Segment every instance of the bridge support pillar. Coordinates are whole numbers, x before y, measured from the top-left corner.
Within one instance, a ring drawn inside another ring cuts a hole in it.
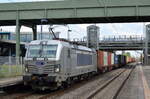
[[[146,25],[146,34],[145,41],[144,54],[144,64],[146,65],[150,65],[150,60],[149,62],[150,58],[150,55],[149,57],[150,53],[150,48],[149,44],[150,40],[150,24]]]
[[[17,10],[16,19],[16,64],[17,64],[21,63],[19,62],[20,60],[20,28],[21,28],[19,20],[19,12]]]
[[[37,40],[37,26],[35,25],[32,26],[33,36],[33,40]]]

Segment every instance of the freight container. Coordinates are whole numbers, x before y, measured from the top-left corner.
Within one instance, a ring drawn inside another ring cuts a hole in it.
[[[136,61],[135,58],[131,58],[131,62],[135,62]]]
[[[111,63],[111,53],[110,52],[106,53],[108,54],[108,64],[110,67]]]
[[[112,57],[112,53],[110,52],[108,52],[108,60],[109,72],[112,68],[112,66],[111,62],[112,58],[110,57]]]
[[[127,56],[126,57],[126,62],[127,64],[131,62],[131,57]]]
[[[126,59],[127,56],[124,56],[124,65],[126,65],[127,64]]]
[[[126,63],[130,62],[129,61],[129,56],[126,56]]]
[[[110,64],[109,70],[112,70],[113,69],[115,65],[114,64],[114,53],[111,53],[111,66]]]
[[[125,56],[121,55],[121,66],[125,65],[124,64],[124,57]]]
[[[118,67],[123,66],[124,62],[124,56],[122,55],[118,55],[118,64],[120,66]]]
[[[131,61],[131,57],[129,57],[129,59],[128,63],[129,63],[133,62]]]
[[[114,55],[114,63],[115,67],[116,67],[120,66],[117,64],[119,63],[118,60],[118,55]]]
[[[120,67],[121,61],[121,55],[118,55],[118,63]]]
[[[111,58],[111,65],[114,65],[114,53],[112,53]]]
[[[122,66],[126,65],[126,56],[122,55]]]
[[[108,57],[107,52],[101,51],[97,51],[97,61],[98,59],[97,63],[98,69],[100,72],[105,72],[106,71],[108,66],[107,57],[107,55]]]
[[[108,67],[108,52],[104,52],[104,66],[107,67]]]
[[[97,51],[97,64],[99,71],[103,71],[104,61],[104,52],[102,51]]]

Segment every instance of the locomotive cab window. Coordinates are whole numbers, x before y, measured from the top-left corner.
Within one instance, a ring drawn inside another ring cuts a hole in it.
[[[40,45],[30,45],[28,51],[28,57],[32,58],[33,57],[37,57],[50,58],[55,58],[56,56],[57,49],[57,45],[42,45],[44,46]]]
[[[42,46],[36,45],[31,45],[29,46],[28,57],[32,57],[30,58],[35,57],[40,57],[41,47]]]
[[[57,45],[45,45],[44,44],[43,49],[42,57],[53,58],[57,57],[56,56],[57,49]]]

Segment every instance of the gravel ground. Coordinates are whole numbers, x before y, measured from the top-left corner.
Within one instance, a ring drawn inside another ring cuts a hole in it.
[[[113,98],[117,92],[121,85],[125,80],[129,74],[130,74],[131,70],[128,70],[126,71],[122,74],[110,84],[100,92],[93,97],[93,99],[113,99]]]
[[[87,95],[88,97],[90,93],[94,91],[100,86],[101,86],[107,81],[111,78],[115,76],[113,75],[119,74],[117,73],[121,71],[118,70],[116,70],[105,74],[101,77],[100,77],[95,80],[84,85],[79,88],[75,89],[75,90],[65,94],[63,96],[59,97],[56,98],[65,99],[87,99]]]
[[[144,99],[144,91],[142,83],[142,80],[139,68],[138,69],[138,65],[134,70],[124,86],[117,98],[118,99]]]
[[[107,81],[111,79],[109,78],[112,78],[119,73],[125,69],[116,69],[118,70],[114,70],[110,72],[105,73],[105,74],[94,77],[92,79],[88,80],[81,81],[75,84],[74,84],[69,88],[63,90],[63,89],[58,90],[54,91],[40,92],[41,93],[37,92],[34,92],[29,89],[26,90],[22,89],[18,89],[20,90],[24,90],[20,92],[15,92],[10,94],[6,94],[0,95],[0,99],[87,99],[87,96],[89,96],[89,94],[105,84],[106,82]],[[115,87],[115,84],[114,85]]]

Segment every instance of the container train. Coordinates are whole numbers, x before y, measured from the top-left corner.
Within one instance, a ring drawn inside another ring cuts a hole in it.
[[[23,76],[23,78],[24,84],[32,86],[33,89],[38,89],[42,90],[49,89],[54,89],[62,86],[66,86],[75,80],[79,80],[85,78],[86,78],[99,72],[111,71],[113,68],[121,66],[134,61],[130,58],[126,58],[125,56],[119,55],[115,55],[114,53],[102,51],[97,51],[93,49],[85,47],[85,46],[75,44],[63,41],[57,40],[37,40],[33,41],[28,45],[26,54],[25,59],[25,72]]]

